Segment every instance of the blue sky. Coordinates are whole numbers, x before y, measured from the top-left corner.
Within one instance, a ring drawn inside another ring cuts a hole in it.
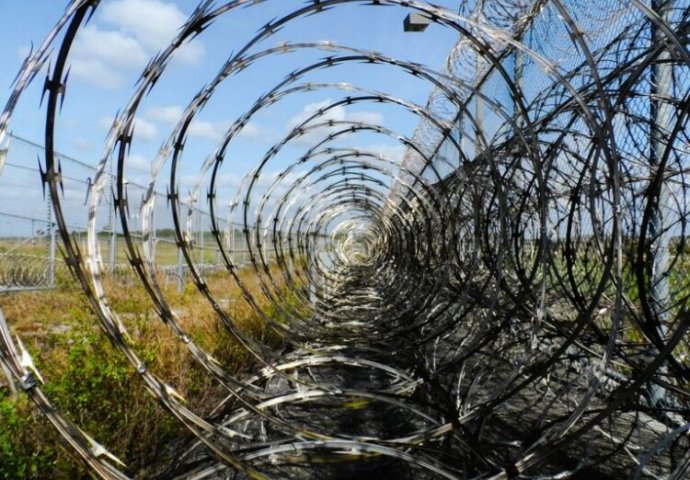
[[[193,0],[103,0],[91,22],[81,32],[72,52],[70,76],[64,108],[59,119],[57,150],[88,163],[96,163],[101,154],[107,129],[117,111],[127,103],[139,74],[150,58],[168,43],[197,3]],[[133,182],[148,183],[149,163],[194,94],[211,79],[231,53],[246,43],[263,24],[304,4],[301,0],[272,0],[260,5],[231,12],[221,17],[196,40],[184,47],[140,109],[127,174]],[[442,65],[456,37],[454,33],[434,25],[422,34],[403,33],[402,23],[407,11],[401,8],[344,5],[324,13],[292,22],[282,31],[255,47],[254,51],[275,46],[283,41],[302,42],[327,40],[354,47],[378,51],[389,56],[425,64],[437,68]],[[195,177],[202,159],[214,148],[223,132],[264,93],[291,71],[317,61],[327,55],[324,51],[301,51],[266,59],[225,82],[191,128],[181,172],[182,183],[189,183]],[[258,161],[266,150],[309,113],[348,94],[336,89],[292,95],[258,115],[230,147],[222,175],[223,196],[229,198],[241,179]],[[0,71],[0,101],[4,104],[10,92],[10,85],[32,43],[38,45],[63,11],[67,2],[57,0],[0,1],[0,45],[3,67]],[[424,104],[431,87],[391,67],[349,64],[313,73],[304,81],[321,82],[348,82],[361,87],[383,91],[412,102]],[[401,109],[377,104],[360,104],[334,110],[332,118],[343,120],[363,120],[381,124],[404,135],[412,135],[418,119]],[[22,100],[11,127],[17,135],[41,142],[44,111],[38,108],[44,75],[40,75]],[[379,135],[366,134],[343,144],[373,149],[396,159],[400,158],[403,150],[396,143]],[[268,173],[278,172],[306,150],[312,138],[307,137],[288,147],[267,169]],[[36,165],[36,157],[17,152],[12,161]],[[438,2],[452,7],[457,1]],[[74,176],[85,175],[75,170]]]

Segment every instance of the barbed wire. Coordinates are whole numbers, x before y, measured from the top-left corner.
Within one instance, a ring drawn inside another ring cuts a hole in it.
[[[100,5],[98,0],[73,0],[42,45],[25,60],[0,121],[0,147],[6,143],[11,117],[22,95],[51,59],[44,89],[46,111],[45,150],[38,187],[49,196],[66,266],[81,286],[106,335],[136,371],[149,393],[195,437],[175,463],[159,474],[166,478],[315,478],[385,475],[389,478],[566,478],[575,476],[685,478],[690,470],[688,329],[687,185],[690,4],[680,1],[485,0],[459,3],[453,10],[414,0],[309,0],[268,21],[245,45],[235,46],[220,70],[189,102],[152,163],[151,178],[135,225],[131,215],[125,174],[137,113],[183,45],[198,37],[223,16],[241,16],[266,0],[201,1],[172,42],[148,63],[127,103],[112,123],[87,198],[86,246],[77,242],[67,223],[62,186],[68,175],[55,152],[56,113],[64,100],[71,52],[76,37]],[[208,417],[192,411],[172,386],[148,369],[118,312],[109,303],[96,225],[105,207],[116,210],[131,263],[158,316],[227,395]],[[273,48],[263,46],[282,28],[348,5],[413,13],[460,36],[442,71],[385,54],[330,42],[285,42]],[[256,371],[239,375],[217,361],[184,328],[158,277],[153,241],[156,188],[168,165],[167,194],[176,243],[201,297],[213,307],[219,321],[256,361]],[[225,81],[266,61],[300,58],[298,51],[327,55],[290,71],[229,126],[215,148],[199,162],[199,173],[186,199],[179,188],[185,143],[192,124]],[[231,144],[262,110],[308,91],[343,91],[343,98],[327,101],[291,127],[245,175],[227,211],[218,206],[219,178]],[[14,337],[0,312],[0,362],[55,427],[76,457],[101,478],[128,478],[125,465],[54,407],[41,388],[42,376],[19,339]],[[283,341],[279,349],[245,333],[223,305],[193,252],[195,228],[192,212],[205,197],[212,234],[227,274],[234,279],[247,303]],[[425,106],[390,93],[345,82],[310,81],[313,72],[338,71],[354,66],[383,67],[427,83],[431,93]],[[411,136],[373,121],[333,118],[338,109],[371,102],[414,114],[419,124]],[[239,223],[261,294],[247,286],[233,257],[235,226]],[[365,146],[342,146],[342,138],[355,143],[369,134],[396,141],[405,152],[401,162]],[[309,148],[274,175],[267,169],[288,145],[308,141]],[[217,218],[228,211],[224,227]]]

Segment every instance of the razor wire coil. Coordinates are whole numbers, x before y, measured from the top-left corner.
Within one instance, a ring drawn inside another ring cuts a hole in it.
[[[180,49],[225,17],[241,18],[268,0],[201,1],[171,43],[147,64],[129,100],[112,121],[96,173],[88,181],[86,242],[76,240],[65,211],[64,181],[71,177],[56,153],[57,113],[66,96],[71,51],[77,36],[100,5],[99,0],[73,0],[42,45],[27,57],[0,120],[0,146],[6,141],[16,103],[45,68],[45,148],[38,185],[49,197],[65,264],[80,285],[107,336],[136,371],[150,394],[195,436],[194,444],[163,475],[178,478],[282,478],[320,478],[383,474],[400,478],[565,478],[572,476],[685,478],[688,474],[688,326],[687,193],[690,7],[685,1],[485,0],[463,2],[451,9],[411,0],[314,0],[288,3],[245,44],[236,46],[216,74],[191,98],[151,164],[150,182],[134,214],[126,172],[141,106],[167,74]],[[116,211],[132,271],[151,299],[153,310],[226,395],[209,417],[200,415],[138,355],[125,322],[109,302],[99,236],[99,219]],[[267,46],[280,30],[352,6],[419,14],[460,37],[442,69],[331,41],[289,41]],[[257,362],[254,372],[237,374],[224,367],[187,332],[162,285],[154,249],[160,183],[165,183],[175,241],[201,300],[210,303],[220,323]],[[128,478],[123,463],[54,407],[41,389],[42,376],[19,339],[14,339],[0,311],[0,362],[10,375],[43,412],[78,459],[103,478]],[[193,124],[228,79],[246,78],[257,65],[298,59],[302,53],[319,56],[310,63],[297,65],[239,115],[204,159],[192,158],[184,151]],[[343,95],[316,107],[292,126],[247,169],[228,205],[220,205],[223,173],[236,161],[231,146],[254,119],[280,102],[298,101],[304,93],[326,91]],[[279,349],[241,330],[209,280],[204,258],[195,249],[209,231],[225,273],[237,283],[245,300],[282,341]],[[363,67],[389,70],[425,83],[431,92],[426,104],[350,82],[325,80],[315,75]],[[335,112],[368,103],[396,109],[417,118],[416,131],[401,132],[370,119],[338,118]],[[343,145],[368,136],[387,139],[403,151],[402,162],[363,146]],[[235,257],[235,235],[242,235],[260,296],[247,286]],[[180,187],[181,168],[193,161],[199,170],[186,197]],[[269,169],[295,144],[308,146],[277,173]],[[201,205],[209,209],[208,223],[193,212]]]

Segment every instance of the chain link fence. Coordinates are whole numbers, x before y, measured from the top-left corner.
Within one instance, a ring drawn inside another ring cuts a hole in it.
[[[40,183],[42,172],[36,159],[43,155],[43,146],[17,135],[12,135],[4,164],[4,175],[0,176],[0,242],[0,292],[21,291],[52,288],[69,273],[60,253],[50,197],[34,187]],[[99,245],[104,271],[120,276],[134,275],[128,259],[124,235],[110,194],[102,223],[99,227]],[[168,283],[174,282],[180,290],[184,288],[188,275],[188,268],[179,248],[172,225],[156,225],[150,242],[153,247],[155,263]],[[192,254],[200,269],[209,272],[221,268],[222,261],[219,247],[213,236],[209,211],[194,207],[187,213]],[[67,204],[76,204],[81,211],[96,170],[95,166],[71,157],[57,154],[68,175],[63,175],[63,190]],[[238,224],[229,229],[227,219],[216,218],[217,224],[223,231],[227,249],[234,264],[241,267],[249,263],[249,252],[245,235]],[[130,181],[127,186],[130,203],[129,207],[134,223],[138,220],[141,206],[136,200],[142,198],[148,187]],[[86,222],[80,223],[78,218],[70,218],[70,229],[76,242],[83,247],[86,237]],[[156,192],[157,212],[154,212],[154,224],[158,216],[168,218],[167,194]],[[143,242],[143,236],[135,231],[130,237],[136,241]]]

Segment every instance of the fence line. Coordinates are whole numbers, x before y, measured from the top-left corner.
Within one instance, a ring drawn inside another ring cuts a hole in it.
[[[59,253],[55,222],[49,196],[32,198],[21,203],[14,202],[3,189],[0,200],[3,208],[0,212],[0,292],[11,292],[55,288],[60,272],[67,270]],[[41,179],[40,167],[31,165],[31,160],[42,154],[44,146],[15,134],[10,134],[11,142],[4,165],[5,169],[23,172],[20,184],[13,187],[34,193]],[[168,277],[173,278],[180,290],[184,288],[188,270],[172,228],[155,228],[153,232],[152,244],[154,248],[157,267]],[[103,222],[100,232],[102,251],[108,252],[101,264],[105,272],[131,272],[124,250],[124,239],[112,200],[112,196],[108,196],[107,221]],[[195,258],[200,268],[207,271],[224,268],[221,253],[210,232],[210,212],[194,206],[191,220],[194,227],[192,242],[195,249]],[[57,154],[61,161],[86,171],[82,177],[62,175],[65,187],[73,196],[77,191],[85,200],[96,166],[63,154]],[[217,218],[218,223],[226,227],[228,234],[227,240],[230,257],[237,266],[244,266],[250,262],[250,252],[245,237],[242,233],[243,225],[232,223],[233,228],[227,229],[226,219]],[[85,226],[74,219],[70,225],[75,239],[81,243],[86,233]],[[157,205],[166,206],[168,196],[156,191]],[[128,188],[145,192],[148,187],[136,182],[129,182]],[[17,178],[17,174],[9,175],[0,178],[0,186],[5,178]],[[138,240],[143,240],[142,236],[135,233],[132,237]],[[135,219],[139,212],[132,210]],[[114,176],[110,174],[110,186]]]

